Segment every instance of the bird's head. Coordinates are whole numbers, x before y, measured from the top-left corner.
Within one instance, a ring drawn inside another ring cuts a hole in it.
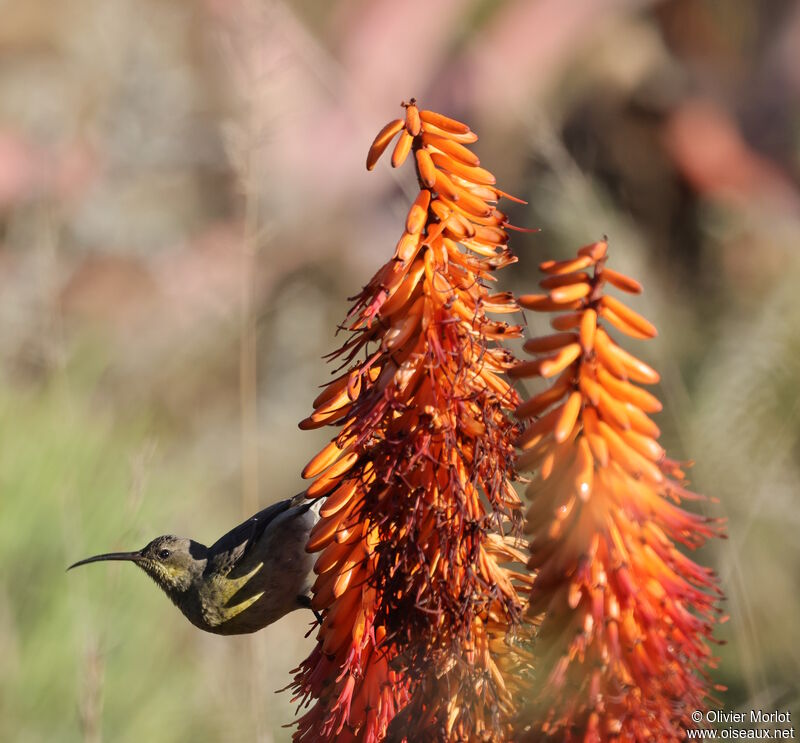
[[[113,560],[131,561],[144,570],[168,595],[173,596],[187,591],[202,574],[206,564],[206,547],[190,539],[171,535],[164,535],[156,538],[140,550],[132,552],[121,552],[100,554],[80,561],[72,565],[67,569],[94,562]]]

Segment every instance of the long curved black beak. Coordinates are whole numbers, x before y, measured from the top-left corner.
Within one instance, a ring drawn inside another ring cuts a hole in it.
[[[134,552],[123,552],[107,553],[94,556],[81,560],[69,566],[67,570],[93,562],[118,560],[127,561],[139,561],[142,557],[141,552],[136,551]]]

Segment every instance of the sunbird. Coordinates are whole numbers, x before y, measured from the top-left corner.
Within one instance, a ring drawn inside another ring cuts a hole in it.
[[[257,631],[299,608],[311,608],[314,556],[304,550],[310,531],[319,519],[320,501],[309,501],[303,493],[267,507],[230,531],[209,547],[188,538],[167,535],[158,537],[138,551],[100,554],[74,563],[68,569],[94,562],[116,560],[130,561],[137,565],[155,581],[192,624],[205,631],[222,635],[244,634]]]

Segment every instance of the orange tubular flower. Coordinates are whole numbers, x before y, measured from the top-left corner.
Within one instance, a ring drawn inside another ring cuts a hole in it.
[[[306,549],[317,554],[313,606],[322,616],[315,649],[295,673],[296,696],[311,707],[298,722],[295,741],[468,740],[502,737],[509,728],[517,673],[509,670],[520,657],[506,636],[524,611],[517,589],[530,587],[529,579],[505,566],[524,557],[502,530],[520,514],[520,503],[511,485],[516,429],[508,413],[519,401],[502,376],[516,361],[496,340],[519,335],[520,328],[487,318],[487,313],[510,313],[519,309],[509,293],[490,294],[485,285],[494,270],[516,261],[507,247],[506,216],[495,207],[503,193],[466,145],[478,139],[467,126],[439,114],[418,109],[412,99],[403,118],[389,123],[376,137],[366,161],[370,170],[395,138],[390,162],[397,168],[409,158],[415,165],[420,187],[394,254],[357,297],[347,319],[352,335],[337,353],[350,368],[321,392],[301,429],[336,424],[340,434],[305,467],[309,498],[326,498]]]
[[[598,741],[683,741],[692,710],[704,708],[708,684],[705,669],[715,664],[709,648],[719,594],[713,571],[693,563],[674,543],[693,549],[721,531],[719,522],[680,509],[678,502],[700,498],[684,488],[680,464],[667,458],[658,443],[659,429],[648,415],[662,410],[658,399],[638,385],[658,383],[658,373],[614,343],[604,325],[638,339],[655,337],[655,327],[620,301],[602,293],[605,283],[634,294],[642,290],[636,281],[605,267],[607,243],[599,242],[580,249],[575,259],[540,264],[547,277],[539,283],[546,293],[520,297],[520,305],[533,310],[561,312],[551,322],[557,333],[529,340],[524,347],[536,357],[515,367],[512,376],[555,378],[553,385],[518,406],[517,417],[529,422],[519,438],[519,469],[536,472],[528,492],[527,530],[532,536],[528,566],[536,573],[527,614],[542,619],[535,647],[537,679],[519,740]]]

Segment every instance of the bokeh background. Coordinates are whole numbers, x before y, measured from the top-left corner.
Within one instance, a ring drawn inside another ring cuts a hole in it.
[[[482,137],[475,148],[504,188],[530,202],[510,210],[514,221],[542,232],[513,237],[520,262],[501,278],[505,288],[533,291],[538,261],[565,255],[607,233],[614,266],[642,280],[647,293],[632,303],[658,324],[660,337],[640,351],[662,371],[664,443],[675,456],[695,458],[693,486],[721,501],[704,508],[729,520],[729,537],[701,555],[718,569],[728,597],[717,682],[727,685],[726,709],[800,707],[800,538],[800,396],[800,4],[786,0],[569,0],[258,0],[5,0],[0,3],[0,699],[0,739],[7,741],[287,741],[293,710],[289,692],[275,694],[310,648],[308,613],[296,613],[251,638],[218,638],[195,631],[142,574],[126,564],[96,565],[65,575],[66,564],[99,551],[137,548],[161,532],[185,533],[208,543],[257,508],[301,490],[300,469],[327,436],[295,427],[330,372],[321,356],[338,345],[333,333],[352,296],[392,252],[414,187],[409,173],[363,167],[373,134],[408,96],[469,122]],[[542,318],[528,318],[531,333],[543,329]]]

